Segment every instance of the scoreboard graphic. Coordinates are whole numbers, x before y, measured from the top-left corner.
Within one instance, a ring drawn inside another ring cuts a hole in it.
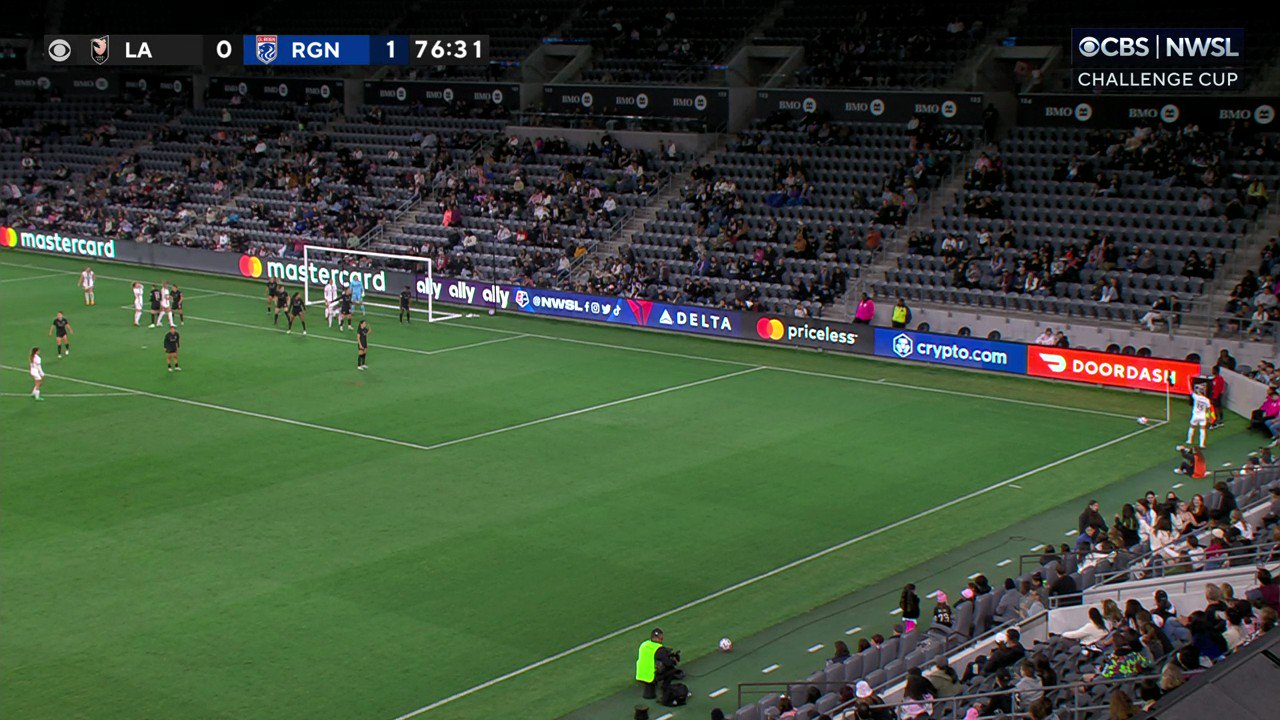
[[[122,67],[201,66],[215,67],[344,66],[405,66],[486,65],[490,62],[489,39],[488,35],[291,35],[265,34],[238,36],[178,35],[64,35],[45,36],[43,58],[52,66]]]

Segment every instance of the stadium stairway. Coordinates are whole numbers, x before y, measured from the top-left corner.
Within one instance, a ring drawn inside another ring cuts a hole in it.
[[[979,149],[972,149],[956,162],[951,175],[930,193],[919,209],[908,217],[908,221],[903,230],[886,238],[884,246],[872,265],[861,268],[855,281],[850,282],[844,296],[833,303],[833,319],[852,319],[862,292],[870,294],[877,303],[877,321],[887,326],[893,298],[880,298],[875,296],[874,283],[885,278],[888,271],[897,267],[899,259],[907,254],[907,238],[914,232],[930,232],[935,219],[943,216],[947,204],[963,187],[965,169],[971,166]]]
[[[1260,251],[1268,240],[1280,234],[1280,210],[1275,203],[1271,203],[1262,222],[1257,223],[1255,229],[1241,239],[1239,245],[1228,257],[1227,262],[1222,265],[1218,274],[1211,283],[1205,294],[1208,299],[1206,306],[1207,314],[1198,314],[1183,324],[1193,327],[1201,327],[1210,335],[1217,331],[1217,320],[1222,314],[1232,289],[1248,270],[1257,268],[1259,264]]]

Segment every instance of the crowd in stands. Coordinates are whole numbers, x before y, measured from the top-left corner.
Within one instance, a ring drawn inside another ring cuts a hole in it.
[[[967,720],[1017,712],[1044,720],[1077,706],[1103,706],[1101,717],[1129,718],[1154,706],[1162,696],[1275,627],[1280,606],[1280,584],[1262,564],[1280,561],[1280,460],[1266,447],[1250,454],[1231,482],[1214,482],[1210,492],[1181,499],[1173,490],[1161,497],[1151,490],[1106,517],[1098,501],[1090,501],[1079,515],[1074,543],[1044,543],[1035,571],[993,586],[984,574],[974,575],[959,592],[959,605],[952,606],[947,590],[931,592],[932,610],[924,611],[914,583],[902,588],[892,635],[871,634],[855,644],[837,640],[826,670],[853,664],[863,675],[837,687],[792,684],[787,695],[763,700],[762,718],[829,718],[848,711],[846,717],[886,720],[953,717]],[[1257,568],[1252,586],[1239,592],[1229,584],[1206,582],[1203,606],[1176,608],[1165,589],[1155,590],[1150,604],[1130,599],[1123,606],[1108,598],[1089,610],[1087,623],[1035,644],[1024,644],[1017,625],[1053,607],[1077,607],[1092,584],[1153,576],[1176,576],[1228,567]],[[996,630],[989,648],[961,666],[952,667],[944,653],[927,662],[910,649],[967,637],[960,625],[973,622],[975,631]],[[1266,504],[1251,524],[1242,513],[1245,500]],[[886,675],[876,656],[896,657],[899,676]],[[904,681],[900,700],[887,703],[882,694],[897,680]],[[943,707],[947,697],[981,695],[961,708]],[[971,609],[976,606],[991,613],[985,620]]]
[[[763,44],[798,44],[804,47],[806,64],[796,75],[797,84],[809,87],[924,87],[942,85],[959,63],[985,35],[995,16],[1008,3],[998,2],[968,3],[963,8],[943,3],[922,3],[891,5],[868,5],[818,1],[797,3],[786,8],[779,19],[756,42]]]
[[[1231,291],[1224,309],[1230,326],[1234,330],[1242,331],[1251,338],[1274,334],[1274,321],[1280,317],[1280,248],[1277,244],[1277,238],[1271,238],[1261,250],[1257,270],[1249,269]]]
[[[1179,325],[1185,308],[1216,275],[1227,253],[1269,206],[1269,189],[1280,176],[1280,160],[1273,137],[1234,130],[1207,132],[1192,124],[1176,128],[1141,124],[1130,130],[1019,131],[1009,140],[981,151],[965,173],[964,189],[932,232],[920,231],[908,239],[909,256],[888,274],[890,292],[904,285],[916,296],[937,280],[962,292],[957,299],[963,302],[990,302],[990,292],[1002,298],[1065,298],[1047,309],[1136,321],[1149,330]],[[1250,275],[1236,294],[1227,312],[1243,325],[1258,316],[1255,332],[1267,322],[1274,299],[1261,298],[1265,312],[1256,312],[1257,278]],[[926,271],[921,284],[915,271]],[[1271,271],[1270,253],[1263,265]],[[1075,223],[1057,222],[1070,216]]]

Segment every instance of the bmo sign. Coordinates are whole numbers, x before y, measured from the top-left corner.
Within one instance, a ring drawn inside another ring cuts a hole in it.
[[[1027,374],[1036,377],[1103,385],[1148,391],[1164,392],[1167,388],[1174,394],[1189,395],[1190,380],[1201,371],[1197,363],[1170,359],[1142,357],[1053,347],[1032,346],[1028,346]]]

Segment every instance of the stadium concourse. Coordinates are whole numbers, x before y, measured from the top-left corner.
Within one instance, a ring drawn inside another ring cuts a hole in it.
[[[179,21],[168,3],[68,1],[16,10],[0,37],[0,326],[7,341],[0,408],[10,462],[0,579],[8,588],[0,648],[21,717],[525,717],[777,720],[986,717],[999,713],[1072,720],[1174,710],[1275,641],[1275,585],[1280,469],[1266,445],[1276,434],[1280,300],[1279,34],[1243,3],[1160,8],[1164,28],[1248,28],[1239,87],[1142,93],[1085,92],[1072,80],[1073,28],[1145,28],[1153,11],[1100,0],[928,2],[553,0],[525,8],[488,0],[364,3],[267,0],[241,12],[200,5]],[[308,336],[284,336],[263,309],[263,269],[300,265],[304,248],[344,248],[333,265],[437,288],[407,256],[430,258],[432,281],[603,299],[605,308],[662,306],[750,321],[735,342],[470,309],[426,327],[372,307],[369,372],[354,373],[348,338],[315,316]],[[491,54],[482,64],[407,67],[60,67],[43,55],[45,32],[94,33],[486,34]],[[128,326],[132,282],[180,284],[186,297],[182,373],[153,378],[160,341]],[[1186,368],[1229,378],[1221,426],[1210,431],[1206,478],[1172,473],[1186,429]],[[658,625],[683,656],[685,703],[666,707],[635,684],[636,647]],[[951,350],[1021,351],[1012,366],[857,358],[886,339],[900,348],[942,332]],[[1115,372],[1112,390],[1019,378],[1032,356],[1071,351]],[[862,345],[813,354],[766,345],[800,322]],[[130,248],[131,266],[19,240],[52,234]],[[44,346],[47,403],[25,403],[30,347]],[[50,355],[49,320],[63,310],[77,356]],[[89,261],[98,276],[98,305],[79,307],[74,282]],[[119,447],[94,429],[137,428],[139,447]],[[1171,366],[1180,372],[1172,400],[1160,391]],[[1124,374],[1149,358],[1147,384]]]

